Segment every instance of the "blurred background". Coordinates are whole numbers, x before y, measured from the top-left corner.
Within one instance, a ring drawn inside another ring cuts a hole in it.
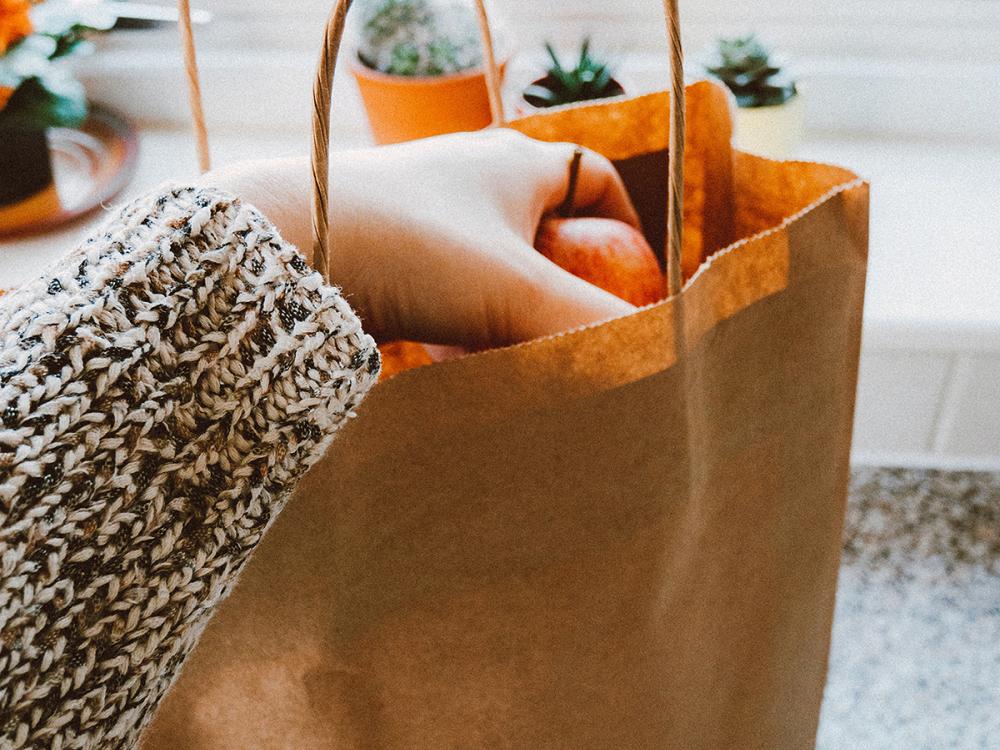
[[[776,0],[739,4],[717,0],[681,0],[688,79],[704,77],[711,68],[739,95],[737,139],[747,148],[790,158],[830,161],[849,167],[872,181],[870,262],[854,445],[854,464],[831,666],[819,742],[821,750],[1000,747],[1000,379],[1000,58],[1000,0]],[[101,118],[75,128],[48,130],[59,189],[84,194],[93,206],[197,174],[179,35],[171,2],[129,8],[131,17],[95,39],[95,54],[73,58],[73,70]],[[202,87],[214,162],[309,153],[312,79],[329,0],[204,0],[194,3]],[[661,3],[651,0],[493,0],[509,111],[530,107],[529,86],[541,100],[598,85],[611,92],[607,71],[630,94],[662,88],[668,79]],[[358,51],[385,31],[355,27],[345,46],[333,97],[333,147],[344,148],[371,142],[381,96],[399,110],[405,95],[385,92],[397,78],[359,66]],[[67,211],[67,192],[57,221],[0,239],[0,279],[9,287],[37,272],[40,259],[53,261],[74,245],[101,214]],[[444,57],[443,70],[466,54],[461,43],[435,46],[419,35],[417,46]],[[13,163],[27,151],[10,149],[0,156],[5,189],[23,170]],[[21,81],[9,55],[0,59],[0,95]],[[420,54],[391,54],[393,70],[421,64]],[[566,80],[554,75],[546,41],[571,73]],[[0,42],[25,33],[0,17]],[[409,0],[370,0],[391,10]],[[2,14],[28,0],[2,0]],[[488,113],[481,81],[478,108]],[[382,130],[381,139],[407,136]],[[16,99],[0,115],[11,118]]]
[[[750,4],[703,0],[681,3],[688,78],[701,78],[717,39],[759,33],[797,87],[802,128],[789,157],[841,162],[873,181],[870,283],[866,306],[864,355],[855,445],[860,462],[917,466],[994,468],[1000,466],[1000,116],[1000,0],[775,0]],[[195,4],[197,38],[206,112],[216,164],[240,158],[307,152],[313,69],[329,4],[326,0],[281,3],[264,0],[207,0]],[[196,167],[177,28],[173,23],[128,23],[97,39],[97,52],[73,62],[90,99],[109,106],[138,125],[141,148],[133,189],[192,174]],[[648,0],[550,2],[494,0],[489,7],[501,30],[503,58],[511,55],[504,92],[511,103],[547,63],[543,42],[548,40],[571,62],[586,36],[632,92],[661,88],[666,80],[665,32],[660,3]],[[334,94],[333,121],[335,148],[370,142],[370,132],[354,78],[345,64],[339,70]],[[27,254],[53,245],[51,236],[20,239],[16,248]],[[343,54],[356,59],[356,44],[348,40]],[[159,3],[167,18],[174,4]]]

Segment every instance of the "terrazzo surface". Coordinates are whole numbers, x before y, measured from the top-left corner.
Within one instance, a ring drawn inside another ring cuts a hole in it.
[[[859,468],[854,471],[845,532],[844,558],[840,576],[829,676],[820,724],[817,750],[1000,750],[1000,474]]]

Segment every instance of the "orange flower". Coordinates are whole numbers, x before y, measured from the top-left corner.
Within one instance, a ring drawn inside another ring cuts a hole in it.
[[[28,0],[0,0],[0,54],[4,54],[9,46],[32,32],[33,28],[29,16],[29,10],[32,3]]]
[[[0,112],[4,109],[15,90],[14,88],[4,86],[0,86]]]

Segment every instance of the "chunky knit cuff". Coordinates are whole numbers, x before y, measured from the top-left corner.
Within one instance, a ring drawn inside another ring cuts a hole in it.
[[[108,748],[132,746],[217,604],[224,597],[298,478],[318,457],[379,375],[377,348],[337,290],[327,284],[254,208],[214,189],[176,188],[152,194],[130,204],[53,271],[0,300],[0,748]]]

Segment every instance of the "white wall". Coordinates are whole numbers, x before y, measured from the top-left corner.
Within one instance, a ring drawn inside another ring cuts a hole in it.
[[[724,0],[681,1],[689,74],[699,75],[698,56],[715,36],[757,30],[788,52],[809,99],[807,126],[816,131],[1000,140],[1000,60],[1000,0],[776,0],[739,4]],[[210,115],[216,127],[279,128],[307,117],[312,70],[329,4],[326,0],[303,0],[289,4],[263,0],[205,0],[202,5],[215,13],[213,22],[197,31]],[[653,88],[666,78],[661,5],[654,0],[551,0],[493,0],[494,15],[502,18],[520,51],[519,65],[529,66],[540,57],[541,41],[549,38],[561,47],[572,47],[588,33],[620,62],[642,88]],[[144,115],[149,122],[180,122],[185,116],[179,51],[175,31],[118,33],[109,37],[102,54],[84,63],[84,74],[96,97]]]

